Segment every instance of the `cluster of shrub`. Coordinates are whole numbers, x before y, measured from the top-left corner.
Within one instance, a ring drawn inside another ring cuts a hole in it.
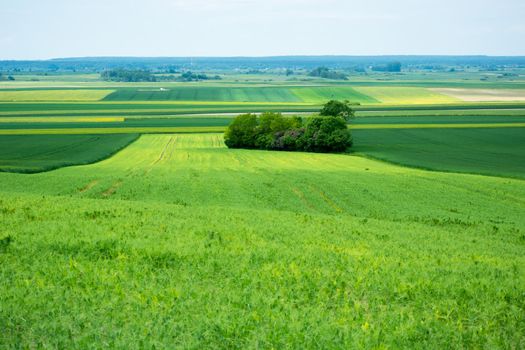
[[[310,72],[308,75],[314,77],[319,77],[327,79],[338,80],[348,80],[348,77],[344,74],[330,69],[326,67],[318,67]]]
[[[151,72],[144,70],[132,70],[122,69],[118,69],[108,70],[101,73],[101,78],[106,81],[127,82],[155,82],[156,80],[155,76]]]
[[[254,114],[242,114],[235,118],[226,130],[224,137],[226,145],[230,148],[236,148],[314,152],[343,152],[352,146],[352,137],[347,125],[348,121],[355,115],[347,101],[329,101],[318,115],[304,119],[300,117],[285,117],[280,113],[266,112],[258,116]]]

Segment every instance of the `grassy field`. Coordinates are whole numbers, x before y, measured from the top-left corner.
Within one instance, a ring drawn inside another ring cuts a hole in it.
[[[17,136],[0,136],[0,171],[21,172],[25,173],[40,172],[66,166],[92,163],[108,157],[137,139],[138,135],[129,134],[119,135],[62,135],[58,137],[45,135]]]
[[[285,76],[226,74],[223,81],[191,83],[113,83],[97,81],[94,75],[46,77],[27,75],[24,81],[0,82],[0,292],[0,348],[203,348],[226,349],[267,348],[362,348],[379,349],[402,348],[437,349],[487,348],[516,349],[525,347],[525,103],[504,101],[523,92],[523,80],[507,81],[471,72],[424,74],[423,73],[355,75],[346,83],[305,77],[305,81],[291,81]],[[355,143],[350,154],[310,154],[226,149],[221,133],[236,113],[276,111],[306,114],[319,111],[321,104],[330,99],[346,99],[361,104],[351,125]],[[458,88],[467,98],[469,93],[501,96],[497,102],[462,101],[462,96],[452,96]]]
[[[0,343],[7,347],[80,348],[84,347],[283,348],[520,348],[524,345],[525,225],[525,181],[502,178],[430,172],[405,168],[355,156],[238,150],[225,149],[219,135],[151,135],[143,137],[112,158],[93,165],[72,167],[35,175],[0,173],[0,240],[0,278],[5,284],[0,290]]]

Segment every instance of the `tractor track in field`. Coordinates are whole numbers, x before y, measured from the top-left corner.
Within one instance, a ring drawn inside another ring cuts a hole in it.
[[[103,192],[102,193],[102,197],[106,198],[111,196],[116,193],[116,192],[121,185],[123,184],[123,180],[119,179],[112,184],[112,186],[107,189]]]
[[[169,150],[170,146],[172,146],[172,143],[174,143],[175,137],[173,136],[171,136],[167,143],[165,145],[159,156],[152,164],[152,166],[154,166],[160,162],[165,159],[167,151]]]
[[[95,187],[99,182],[99,180],[93,180],[86,184],[84,187],[80,188],[78,192],[80,193],[84,193]]]

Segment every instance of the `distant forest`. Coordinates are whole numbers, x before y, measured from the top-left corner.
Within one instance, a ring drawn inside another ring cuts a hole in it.
[[[114,69],[140,70],[144,71],[170,73],[181,70],[222,70],[226,71],[234,69],[259,70],[266,69],[301,69],[312,71],[319,67],[323,67],[334,70],[343,69],[351,69],[359,72],[365,68],[377,71],[397,71],[397,67],[412,68],[439,67],[446,66],[467,67],[471,66],[486,69],[495,69],[507,67],[525,68],[525,56],[506,57],[500,56],[495,57],[487,56],[283,56],[281,57],[236,57],[232,58],[224,57],[209,58],[199,57],[194,58],[186,57],[159,58],[119,57],[67,58],[32,61],[0,61],[0,71],[5,72],[102,72]]]

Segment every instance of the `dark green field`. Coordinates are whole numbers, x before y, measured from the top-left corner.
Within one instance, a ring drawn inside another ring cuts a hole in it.
[[[440,129],[407,129],[395,130],[391,129],[359,130],[354,131],[355,146],[353,150],[354,152],[395,163],[409,166],[434,170],[449,171],[525,178],[525,128],[512,128],[500,129],[496,128],[476,129]]]
[[[205,86],[197,84],[192,84],[184,86],[178,85],[164,87],[151,86],[129,87],[116,87],[113,92],[103,98],[104,101],[172,101],[215,102],[228,102],[232,103],[239,102],[317,103],[333,99],[346,99],[356,103],[379,103],[379,101],[372,97],[354,90],[351,86],[296,86],[292,85],[286,86]],[[10,89],[9,92],[33,92],[35,97],[43,92],[49,92],[48,98],[53,99],[52,91],[69,90],[73,92],[80,88],[57,88],[35,89],[28,88],[26,89]],[[99,88],[89,88],[84,91],[97,90],[103,90]],[[58,100],[63,96],[57,95]]]
[[[14,136],[0,136],[0,171],[31,173],[49,170],[66,166],[92,163],[108,157],[137,139],[138,135],[134,134],[123,134],[121,135],[68,135],[52,136],[48,135]]]
[[[290,89],[277,87],[263,87],[259,88],[253,87],[230,87],[171,87],[167,89],[153,88],[136,88],[120,89],[103,99],[107,101],[228,101],[261,102],[303,102],[299,97],[294,94]]]

